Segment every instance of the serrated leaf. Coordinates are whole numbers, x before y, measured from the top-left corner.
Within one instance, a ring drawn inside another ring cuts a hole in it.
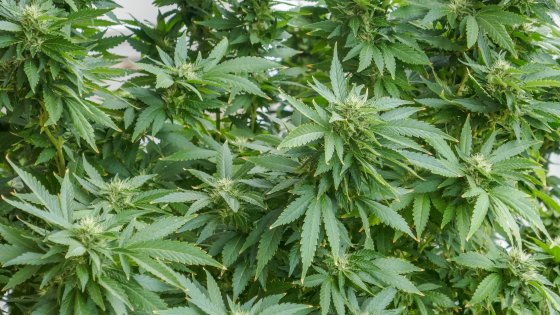
[[[279,146],[279,148],[290,147],[298,147],[320,138],[324,137],[325,133],[330,131],[330,130],[320,125],[314,124],[305,124],[298,127],[294,130],[288,134],[288,135],[282,142]]]
[[[151,256],[157,258],[189,264],[208,265],[214,266],[222,269],[222,265],[220,264],[199,248],[191,244],[177,241],[152,239],[147,241],[133,243],[125,247],[128,250]]]
[[[115,280],[105,276],[99,276],[97,280],[100,286],[104,288],[105,290],[131,308],[132,308],[132,306],[129,301],[127,295],[123,289],[120,283]]]
[[[157,203],[180,202],[184,202],[205,199],[209,197],[206,193],[195,191],[187,191],[183,192],[180,192],[172,193],[168,195],[161,197],[151,202],[153,203]]]
[[[325,119],[324,119],[314,110],[310,108],[301,101],[294,98],[284,92],[280,89],[280,94],[295,108],[302,114],[308,118],[325,127],[331,126]],[[338,100],[341,99],[337,96]]]
[[[516,53],[514,47],[514,43],[503,25],[501,25],[499,21],[493,19],[488,16],[481,15],[477,15],[476,19],[480,28],[485,31],[486,31],[489,37],[502,47],[506,49],[510,52],[516,57]]]
[[[343,70],[338,58],[337,46],[335,43],[335,47],[333,53],[333,58],[331,66],[330,75],[333,90],[336,97],[341,100],[345,100],[347,93],[347,82],[343,72]]]
[[[373,58],[373,48],[372,46],[368,44],[363,47],[360,52],[359,57],[360,62],[359,63],[358,72],[360,72],[367,68],[371,63]]]
[[[235,301],[241,293],[247,285],[250,279],[253,277],[254,273],[252,273],[247,263],[242,263],[236,268],[233,277],[233,289],[234,293],[233,297]]]
[[[181,217],[168,216],[145,227],[134,234],[124,245],[129,246],[135,243],[147,241],[163,237],[169,234],[174,232],[182,226],[187,222],[189,218]]]
[[[175,83],[174,82],[173,78],[169,75],[165,73],[161,73],[157,74],[156,88],[167,88],[173,85]]]
[[[385,270],[381,271],[371,270],[370,273],[381,280],[389,285],[406,292],[417,294],[421,296],[421,292],[408,280],[402,276],[396,273],[389,271]]]
[[[276,228],[274,229],[269,229],[264,232],[259,243],[259,249],[257,255],[257,266],[256,273],[255,277],[259,277],[260,274],[263,269],[272,258],[278,247],[280,243],[283,232],[283,228]]]
[[[392,78],[395,79],[396,69],[396,64],[394,55],[391,52],[387,47],[383,45],[384,46],[380,46],[385,66],[391,75]]]
[[[233,28],[242,24],[242,22],[237,20],[231,19],[225,19],[218,17],[214,17],[204,21],[197,21],[194,23],[201,25],[202,25],[218,30]]]
[[[467,47],[469,48],[473,46],[476,42],[478,37],[479,30],[477,21],[474,17],[469,15],[465,18],[466,20],[466,27],[467,43]]]
[[[482,223],[488,211],[490,205],[488,193],[484,192],[484,193],[480,194],[475,204],[472,218],[471,222],[471,226],[467,237],[467,241],[476,232]]]
[[[319,235],[321,220],[321,203],[317,200],[313,200],[310,204],[306,212],[306,215],[302,229],[302,233],[300,242],[301,244],[301,254],[303,267],[302,276],[302,280],[304,279],[308,268],[310,267],[316,252],[317,242]]]
[[[331,291],[332,281],[324,281],[321,286],[320,295],[320,299],[321,313],[322,315],[326,315],[328,314],[331,302]]]
[[[349,60],[360,54],[363,49],[367,44],[368,43],[360,43],[352,48],[347,54],[344,58],[343,61]]]
[[[452,12],[452,9],[446,6],[438,6],[432,9],[426,14],[421,22],[423,24],[431,22],[439,19],[445,16],[451,12]]]
[[[304,214],[309,205],[310,205],[311,201],[315,199],[315,194],[305,194],[294,201],[288,205],[277,220],[271,227],[274,228],[291,222],[297,219]]]
[[[122,286],[130,301],[138,306],[143,310],[149,312],[154,312],[157,310],[165,310],[167,307],[166,303],[160,299],[158,295],[145,289],[139,285],[132,282],[128,282],[126,283],[122,283]]]
[[[29,279],[38,271],[41,266],[28,265],[20,269],[14,274],[13,275],[8,282],[3,288],[3,290],[7,290],[27,281]]]
[[[252,72],[266,70],[274,68],[279,68],[282,66],[277,63],[263,58],[257,57],[239,57],[234,59],[228,60],[212,68],[209,74],[220,73],[248,72]]]
[[[488,156],[488,162],[495,163],[519,154],[531,147],[531,146],[540,144],[536,141],[522,140],[517,140],[515,141],[510,141],[502,145]]]
[[[136,139],[139,135],[145,131],[154,120],[158,111],[163,111],[163,106],[159,104],[154,104],[144,109],[140,114],[137,119],[137,120],[133,135],[133,139]]]
[[[497,273],[492,273],[485,278],[478,286],[471,300],[468,304],[470,305],[474,305],[484,300],[496,287],[501,286],[502,282],[502,276]]]
[[[414,200],[413,213],[415,225],[416,226],[417,238],[420,239],[421,235],[427,224],[430,213],[430,200],[427,194],[418,194]]]
[[[340,233],[332,204],[328,197],[326,195],[322,195],[320,199],[320,203],[321,211],[326,233],[328,238],[334,260],[338,262],[338,258],[340,243]]]
[[[413,120],[393,120],[374,128],[381,131],[381,132],[385,129],[391,132],[403,135],[421,137],[426,138],[435,137],[444,138],[450,140],[456,140],[452,137],[451,137],[433,126],[421,121]]]
[[[527,82],[523,85],[523,88],[544,87],[560,87],[560,81],[552,80],[535,80]]]
[[[301,165],[297,162],[291,159],[277,155],[261,155],[263,156],[247,157],[247,160],[255,164],[256,165],[272,171],[283,172],[290,172],[294,170]]]
[[[472,131],[470,123],[470,116],[468,116],[466,121],[462,129],[460,138],[459,147],[462,152],[467,156],[471,156],[472,146]]]
[[[14,32],[18,32],[23,30],[23,29],[20,25],[6,21],[0,21],[0,30]]]
[[[73,12],[66,16],[65,20],[60,20],[55,23],[55,25],[69,24],[73,24],[80,21],[89,20],[103,15],[112,10],[112,8],[106,9],[81,8],[79,11]]]
[[[83,47],[73,43],[70,41],[62,37],[53,37],[49,39],[48,39],[41,44],[41,46],[52,50],[56,52],[62,53],[63,52],[69,52],[78,50],[82,50],[85,48]]]
[[[11,161],[7,160],[20,177],[23,182],[32,190],[35,195],[51,214],[58,216],[61,215],[61,211],[58,199],[54,196],[49,193],[42,183],[38,182],[32,175],[25,171],[21,169]],[[67,222],[62,222],[60,223],[66,227],[69,226]]]
[[[389,48],[392,54],[399,59],[404,62],[412,64],[425,65],[429,64],[430,62],[425,55],[420,54],[419,52],[410,47],[400,43],[394,43],[389,46]]]
[[[127,255],[141,267],[162,280],[175,287],[184,288],[183,284],[178,280],[175,274],[165,267],[162,263],[152,259],[147,256],[143,255],[135,255],[127,254]]]
[[[212,74],[212,76],[209,75],[202,78],[207,80],[221,82],[228,86],[237,88],[243,91],[260,96],[264,98],[268,97],[257,85],[248,79],[242,77],[229,74],[219,74],[221,75]]]
[[[216,151],[197,148],[190,148],[176,152],[169,156],[164,157],[163,160],[170,161],[185,161],[201,159],[207,159],[216,156],[217,152]]]
[[[232,177],[232,166],[233,168],[231,151],[229,149],[228,144],[229,143],[225,142],[217,153],[216,156],[216,160],[217,174],[218,178],[223,179]]]
[[[470,252],[468,253],[464,253],[452,259],[452,260],[457,262],[465,266],[472,268],[482,268],[488,270],[495,270],[495,264],[489,258],[484,255],[480,253],[474,252]]]
[[[24,70],[27,76],[31,88],[35,93],[35,89],[39,81],[39,76],[37,67],[32,59],[29,59],[25,61],[24,66]]]
[[[49,161],[56,155],[57,151],[53,148],[46,148],[40,153],[35,164],[39,164],[44,163]]]
[[[407,223],[401,215],[390,208],[374,201],[373,200],[364,198],[359,200],[384,223],[411,236],[413,238],[415,238]]]
[[[72,120],[74,127],[83,139],[85,139],[88,144],[96,151],[98,151],[95,143],[95,139],[93,127],[91,125],[80,111],[80,110],[75,108],[74,106],[70,105],[72,103],[66,103],[69,105],[68,108],[70,112]]]
[[[498,21],[503,24],[509,25],[522,24],[530,22],[525,18],[520,15],[510,12],[503,10],[503,7],[492,8],[488,6],[478,14],[477,13],[477,18],[480,17],[486,18],[492,20]]]

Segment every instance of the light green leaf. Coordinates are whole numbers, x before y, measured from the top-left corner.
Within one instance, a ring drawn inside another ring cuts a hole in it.
[[[216,158],[217,176],[221,179],[232,178],[232,170],[233,164],[232,159],[232,155],[227,142],[225,142],[217,153]]]
[[[234,292],[233,297],[235,301],[241,293],[247,285],[250,279],[254,276],[254,272],[249,267],[247,263],[239,264],[235,270],[233,277],[233,290]]]
[[[452,260],[457,262],[465,266],[472,268],[482,268],[488,270],[495,270],[495,264],[489,258],[484,255],[480,253],[474,252],[467,252],[469,253],[464,253],[456,257],[451,259]]]
[[[269,229],[264,232],[261,239],[259,243],[259,249],[257,255],[257,266],[256,273],[255,277],[259,277],[260,274],[263,269],[272,258],[274,255],[280,243],[283,232],[283,228],[277,228],[273,229]]]
[[[462,152],[467,156],[471,156],[472,146],[472,131],[470,123],[470,116],[468,116],[466,121],[462,129],[460,138],[459,147]]]
[[[374,270],[371,270],[370,273],[379,279],[387,284],[403,291],[416,294],[421,295],[421,292],[408,280],[402,276],[398,274],[391,271],[385,270],[378,271]]]
[[[136,255],[126,254],[141,267],[162,280],[175,287],[183,288],[184,286],[180,283],[175,274],[174,274],[169,270],[160,262],[154,260],[144,255]]]
[[[3,291],[7,290],[16,286],[22,283],[23,283],[32,277],[41,267],[40,265],[35,266],[33,265],[29,265],[20,269],[14,274],[13,275],[5,286],[4,285]]]
[[[169,260],[187,264],[208,265],[222,268],[223,266],[213,259],[205,252],[199,248],[191,244],[183,242],[167,240],[153,239],[146,241],[133,243],[124,247],[125,249],[142,254],[148,255],[156,258]]]
[[[23,28],[19,25],[6,21],[0,21],[0,30],[14,32],[18,32],[23,30]]]
[[[39,76],[37,67],[33,59],[28,59],[27,61],[26,59],[24,66],[24,70],[27,76],[31,88],[35,93],[35,89],[39,81]],[[0,22],[1,23],[5,23],[7,22],[1,21]]]
[[[370,199],[364,199],[359,200],[369,209],[384,223],[411,236],[413,238],[415,238],[407,223],[401,215],[390,208],[374,201]]]
[[[523,85],[523,88],[545,87],[560,87],[560,81],[550,80],[535,80],[527,82]]]
[[[367,68],[371,63],[372,62],[373,54],[373,48],[374,47],[369,44],[363,47],[360,52],[359,57],[360,60],[359,65],[358,72],[360,72]]]
[[[321,211],[326,233],[328,237],[334,261],[338,261],[338,257],[340,245],[340,231],[338,227],[337,221],[331,201],[327,195],[323,194],[320,199],[320,203]]]
[[[209,197],[206,193],[197,191],[183,191],[185,192],[180,192],[172,193],[168,195],[161,197],[151,202],[153,203],[157,203],[180,202],[184,202],[204,199]]]
[[[270,228],[275,228],[282,225],[289,223],[297,219],[302,215],[303,215],[311,202],[311,201],[315,199],[315,194],[305,194],[294,201],[288,205],[277,220]]]
[[[133,308],[128,299],[127,295],[123,289],[120,283],[115,280],[105,276],[100,275],[97,279],[97,281],[105,290],[118,299],[128,306],[129,308]]]
[[[480,194],[475,205],[471,222],[471,226],[467,237],[467,241],[476,232],[482,223],[488,211],[490,205],[488,193],[484,192],[484,193]]]
[[[391,132],[403,135],[411,136],[415,136],[425,138],[435,137],[442,138],[455,141],[455,139],[441,131],[435,127],[424,122],[415,120],[392,120],[385,124],[374,127],[376,129],[380,131],[387,130]]]
[[[511,38],[505,28],[500,22],[499,20],[496,20],[486,15],[477,15],[476,19],[480,28],[484,31],[486,31],[489,37],[502,47],[506,49],[510,52],[515,56],[517,56],[514,48],[514,44]]]
[[[287,137],[281,143],[278,148],[293,147],[298,147],[306,144],[310,142],[318,139],[324,137],[325,133],[331,131],[331,130],[320,125],[314,124],[305,124],[296,128],[296,129],[289,133]]]
[[[479,285],[476,290],[471,300],[467,305],[474,305],[484,300],[490,293],[496,289],[496,287],[501,287],[502,283],[502,276],[497,273],[492,273],[485,278]]]
[[[277,155],[260,155],[262,156],[247,157],[247,160],[259,166],[272,171],[281,172],[291,172],[301,165],[297,162],[289,158]]]
[[[266,70],[274,68],[281,68],[282,66],[277,63],[263,58],[257,57],[239,57],[234,59],[228,60],[212,68],[209,72],[209,74],[231,73],[238,72],[252,72]]]
[[[180,217],[168,216],[147,226],[137,232],[126,242],[125,241],[125,246],[129,246],[135,243],[147,241],[163,237],[174,232],[186,223],[190,218]]]
[[[338,58],[337,46],[336,43],[334,48],[332,64],[331,65],[330,76],[333,90],[336,97],[341,100],[345,100],[347,93],[347,82],[343,72],[343,70]]]
[[[413,213],[415,225],[416,226],[417,238],[420,239],[422,233],[426,226],[430,213],[430,199],[427,194],[418,194],[414,200]]]
[[[167,305],[164,301],[160,299],[158,295],[150,291],[145,289],[139,285],[133,282],[121,283],[124,290],[131,302],[135,304],[143,310],[149,312],[157,313],[155,311],[159,310],[163,310],[167,309]]]
[[[478,37],[479,30],[477,21],[476,20],[473,16],[470,15],[465,18],[466,20],[466,27],[467,43],[467,47],[469,48],[473,46],[476,42]]]
[[[317,246],[317,240],[319,236],[321,220],[321,203],[317,200],[313,200],[309,206],[304,221],[301,238],[301,254],[303,267],[301,280],[304,280],[306,273],[314,258]]]

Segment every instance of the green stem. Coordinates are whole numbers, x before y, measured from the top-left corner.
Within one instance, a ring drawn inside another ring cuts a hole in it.
[[[40,120],[41,127],[43,128],[47,136],[57,150],[57,158],[55,158],[55,162],[56,162],[59,174],[63,179],[66,172],[66,168],[65,161],[62,149],[63,140],[61,135],[58,138],[58,142],[54,137],[49,129],[45,124],[48,121],[49,115],[44,102],[39,101],[39,102],[43,109],[43,114]]]
[[[391,4],[391,0],[384,0],[381,7],[384,9],[385,9]]]
[[[216,112],[216,128],[218,132],[217,131],[216,137],[216,141],[218,141],[219,143],[221,136],[220,132],[221,126],[221,113],[220,109],[217,109]]]
[[[461,82],[459,85],[456,95],[459,96],[463,95],[462,94],[462,89],[464,85],[468,79],[468,72],[466,68],[465,68]]]
[[[257,114],[257,105],[253,100],[253,103],[251,105],[251,129],[254,133],[255,131],[255,126]]]
[[[430,235],[430,236],[426,241],[419,249],[419,252],[420,254],[431,241],[434,237],[434,235]]]

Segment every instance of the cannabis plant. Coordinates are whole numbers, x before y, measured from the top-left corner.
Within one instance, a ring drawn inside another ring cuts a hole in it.
[[[48,226],[41,227],[27,221],[23,221],[37,236],[18,228],[1,225],[2,235],[10,244],[2,245],[2,266],[21,266],[4,287],[10,289],[17,285],[37,286],[39,291],[28,301],[37,303],[28,309],[52,312],[86,314],[98,308],[104,311],[109,308],[116,312],[126,312],[126,307],[134,310],[135,305],[149,311],[166,307],[164,302],[142,285],[142,280],[130,280],[139,276],[138,267],[177,288],[187,289],[174,270],[173,264],[208,264],[220,267],[222,266],[199,249],[185,242],[161,239],[185,224],[191,217],[165,216],[137,224],[136,217],[148,212],[130,210],[112,214],[107,211],[99,212],[104,204],[94,205],[94,210],[87,210],[86,206],[75,201],[73,187],[68,176],[63,180],[60,193],[56,196],[52,195],[28,173],[11,164],[34,194],[13,194],[20,200],[4,199],[7,203],[45,222]]]
[[[118,5],[112,1],[56,0],[4,0],[0,1],[0,157],[0,277],[2,313],[13,314],[321,315],[560,314],[560,253],[560,180],[552,172],[560,140],[559,1],[492,0],[325,0],[297,7],[285,1],[221,0],[156,0],[157,21],[119,20],[111,10]],[[113,48],[126,41],[142,55],[132,69],[122,69]],[[108,27],[124,24],[133,34],[107,37]],[[119,88],[108,89],[108,80],[120,80]]]

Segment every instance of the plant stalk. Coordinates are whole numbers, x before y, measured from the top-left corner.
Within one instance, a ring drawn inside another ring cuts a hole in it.
[[[42,114],[43,119],[40,119],[40,123],[46,134],[49,139],[55,147],[57,151],[57,156],[55,159],[60,177],[61,176],[63,179],[66,173],[66,168],[65,161],[62,149],[63,140],[61,135],[58,138],[58,142],[54,137],[49,129],[45,124],[48,121],[49,115],[45,105],[43,101],[38,101],[43,109],[43,116]]]
[[[216,137],[216,141],[220,141],[221,135],[220,131],[221,127],[221,113],[220,109],[217,109],[216,112],[216,128],[218,132],[217,131]]]

